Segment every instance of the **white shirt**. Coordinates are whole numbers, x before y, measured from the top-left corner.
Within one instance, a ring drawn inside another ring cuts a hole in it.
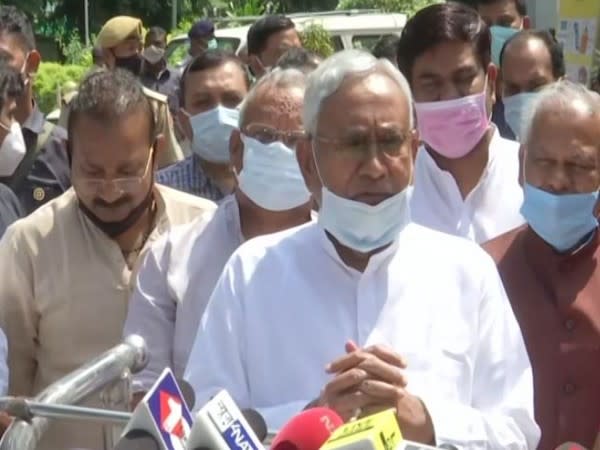
[[[413,221],[430,228],[450,234],[467,238],[479,243],[483,243],[526,223],[520,212],[523,200],[523,193],[518,181],[519,169],[519,162],[518,158],[519,144],[501,137],[496,128],[489,147],[489,156],[488,163],[481,178],[475,188],[463,199],[454,177],[450,173],[440,169],[424,147],[420,148],[416,156],[414,190],[411,197],[411,213]]]
[[[244,240],[241,231],[238,204],[234,195],[226,196],[214,215],[206,214],[189,224],[175,227],[152,246],[140,269],[135,290],[131,299],[123,335],[138,334],[144,338],[151,353],[148,366],[134,377],[134,390],[145,391],[151,387],[166,367],[171,367],[176,377],[182,377],[202,315],[215,285],[228,259]]]
[[[227,389],[242,408],[251,407],[260,411],[270,428],[278,428],[318,395],[330,378],[325,372],[326,364],[343,355],[345,342],[350,338],[361,346],[380,344],[390,347],[408,359],[408,391],[422,398],[433,420],[438,444],[447,443],[470,449],[534,449],[541,435],[534,421],[532,371],[521,334],[493,261],[475,244],[411,224],[402,231],[396,243],[372,258],[363,274],[346,266],[318,224],[308,224],[301,227],[248,241],[235,252],[227,264],[206,309],[184,376],[194,387],[197,405],[201,405],[221,388]]]
[[[8,393],[9,373],[7,359],[8,355],[7,340],[4,333],[0,328],[0,396],[4,396]]]

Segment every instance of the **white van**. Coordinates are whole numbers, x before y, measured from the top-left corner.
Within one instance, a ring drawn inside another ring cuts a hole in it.
[[[337,11],[317,13],[297,14],[291,14],[287,16],[293,21],[299,31],[311,24],[316,24],[320,25],[331,34],[335,51],[354,48],[362,48],[370,50],[382,36],[391,35],[399,35],[406,24],[407,15],[399,13],[382,13],[378,11],[369,11],[353,10],[351,11]],[[246,49],[246,37],[250,24],[239,27],[216,29],[215,34],[219,48],[243,55]],[[187,35],[179,35],[170,41],[167,48],[167,58],[171,64],[176,64],[184,58],[189,47]],[[249,20],[244,17],[239,20]],[[259,18],[253,18],[252,22]]]

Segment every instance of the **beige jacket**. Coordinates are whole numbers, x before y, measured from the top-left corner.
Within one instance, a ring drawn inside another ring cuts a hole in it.
[[[50,384],[84,364],[121,341],[130,296],[141,259],[152,243],[172,226],[188,222],[216,208],[213,202],[157,185],[158,212],[156,225],[132,270],[127,265],[118,245],[94,225],[79,209],[76,195],[72,189],[11,226],[0,242],[0,326],[6,333],[9,345],[9,395],[34,396]],[[83,423],[57,422],[46,435],[38,449],[51,450],[74,448],[103,449],[102,427]],[[98,395],[92,397],[86,405],[101,406]]]

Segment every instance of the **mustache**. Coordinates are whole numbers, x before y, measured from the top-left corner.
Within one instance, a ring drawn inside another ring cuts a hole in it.
[[[123,206],[131,203],[132,199],[130,196],[126,195],[121,197],[115,201],[110,203],[101,198],[95,198],[93,201],[93,205],[98,208],[109,209],[116,209]]]

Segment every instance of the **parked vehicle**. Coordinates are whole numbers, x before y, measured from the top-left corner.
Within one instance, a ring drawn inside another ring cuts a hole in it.
[[[336,11],[316,13],[304,13],[288,15],[294,22],[300,31],[309,24],[319,24],[331,34],[335,51],[353,48],[364,48],[370,50],[383,35],[400,34],[407,21],[407,15],[399,13],[385,13],[375,10],[354,10],[350,11]],[[246,50],[246,38],[249,27],[258,17],[229,18],[245,25],[227,28],[216,29],[215,34],[219,48],[232,51],[239,55],[243,56]],[[166,52],[167,57],[171,64],[176,64],[184,59],[189,47],[188,35],[180,35],[175,37],[169,42]],[[220,20],[214,20],[218,24]]]

